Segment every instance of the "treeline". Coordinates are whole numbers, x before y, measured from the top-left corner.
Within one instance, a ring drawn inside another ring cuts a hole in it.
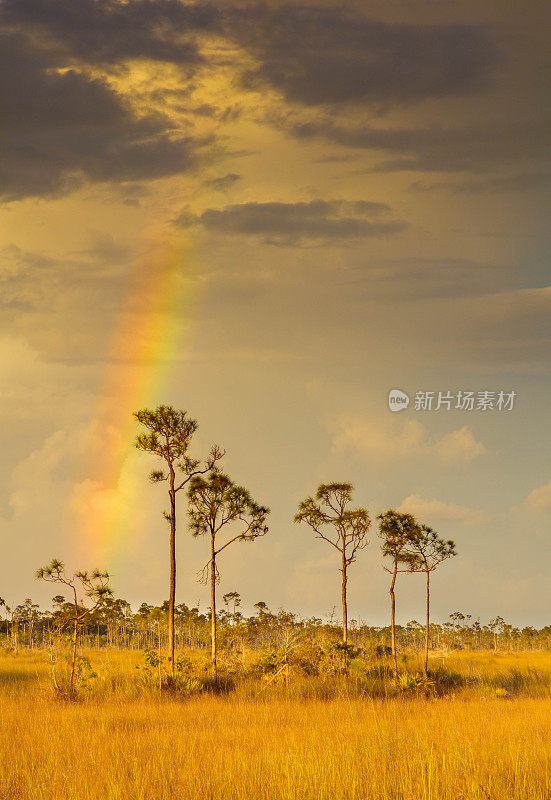
[[[210,676],[217,684],[219,647],[227,655],[254,651],[274,647],[287,665],[289,652],[312,646],[317,654],[309,664],[326,658],[339,664],[340,671],[345,677],[358,653],[390,656],[392,678],[397,682],[399,673],[398,656],[401,651],[423,650],[423,680],[429,681],[429,650],[461,649],[541,649],[550,647],[550,629],[514,628],[499,617],[483,625],[456,611],[446,623],[436,624],[430,619],[431,577],[443,562],[457,555],[454,542],[440,537],[432,528],[410,515],[390,508],[373,519],[365,508],[353,506],[353,484],[340,482],[324,483],[298,504],[293,521],[330,546],[340,577],[340,611],[338,620],[302,619],[287,611],[271,612],[264,603],[256,603],[256,613],[247,618],[240,613],[240,595],[235,591],[223,596],[224,607],[218,607],[219,562],[227,548],[238,543],[253,542],[269,533],[269,508],[254,501],[247,489],[233,481],[220,467],[226,453],[215,444],[204,459],[190,456],[190,444],[199,424],[186,413],[167,406],[142,410],[133,415],[142,428],[135,441],[137,449],[155,457],[159,466],[150,473],[151,483],[165,485],[169,502],[162,515],[168,524],[169,585],[167,601],[158,608],[143,603],[135,613],[126,601],[114,598],[108,574],[100,571],[67,573],[64,562],[55,558],[35,576],[56,586],[53,611],[43,612],[29,600],[8,612],[9,619],[0,623],[0,631],[9,647],[60,646],[63,640],[70,645],[69,691],[72,695],[78,674],[77,646],[113,647],[157,651],[157,661],[166,660],[167,673],[174,678],[178,665],[176,653],[185,649],[203,650],[210,647]],[[371,541],[375,526],[385,568],[389,574],[390,626],[374,627],[348,618],[348,593],[351,567]],[[208,557],[202,572],[202,581],[211,588],[208,613],[176,603],[176,535],[182,502],[189,533],[207,544]],[[402,573],[417,573],[424,583],[425,611],[423,624],[413,621],[404,626],[396,624],[396,596]],[[337,585],[329,590],[330,597],[336,596]]]
[[[333,616],[325,621],[318,617],[302,618],[287,610],[271,611],[263,601],[255,603],[253,615],[247,616],[240,611],[241,597],[236,591],[224,595],[224,607],[218,611],[219,643],[223,652],[239,656],[245,650],[260,650],[267,647],[292,650],[308,641],[329,647],[341,641],[342,621]],[[165,650],[168,642],[168,600],[158,607],[143,602],[135,612],[124,599],[109,599],[94,611],[90,612],[79,626],[79,646],[89,648],[109,648],[139,650]],[[461,612],[453,612],[447,622],[430,624],[430,648],[433,654],[457,650],[492,650],[499,651],[551,650],[551,625],[539,629],[529,626],[521,628],[511,625],[499,616],[484,624]],[[30,598],[13,608],[8,607],[4,618],[0,620],[0,643],[13,651],[19,648],[45,648],[53,646],[73,612],[72,604],[59,595],[54,598],[52,610],[42,610]],[[175,642],[177,650],[208,650],[211,644],[210,637],[211,614],[209,608],[203,613],[196,607],[179,604],[175,606]],[[348,629],[353,646],[375,655],[390,655],[391,641],[391,626],[372,626],[351,618]],[[409,653],[416,652],[422,653],[425,645],[425,625],[413,620],[404,625],[396,625],[395,632],[399,649]]]

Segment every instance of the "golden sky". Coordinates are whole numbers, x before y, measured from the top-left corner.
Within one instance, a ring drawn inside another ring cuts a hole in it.
[[[408,510],[456,542],[459,555],[435,580],[435,616],[443,618],[456,609],[486,619],[499,613],[517,624],[545,624],[551,505],[549,458],[549,225],[549,12],[542,3],[427,2],[184,2],[173,0],[1,0],[0,33],[2,321],[1,347],[3,431],[0,594],[10,604],[29,596],[48,604],[47,590],[33,582],[34,570],[55,556],[78,568],[110,569],[116,593],[134,603],[165,599],[168,563],[163,490],[146,482],[153,463],[133,450],[132,410],[165,402],[185,409],[200,422],[195,451],[200,456],[215,441],[226,449],[225,469],[272,510],[270,536],[227,552],[220,589],[241,591],[246,609],[259,600],[308,614],[327,615],[338,600],[337,564],[324,545],[291,522],[298,502],[321,482],[351,481],[373,517],[390,506]],[[351,574],[351,614],[378,625],[386,620],[386,584],[374,525],[370,544]],[[513,410],[415,410],[417,392],[516,392]],[[202,543],[190,540],[182,502],[179,541],[179,601],[209,604],[195,573],[205,560]],[[409,576],[402,584],[402,622],[422,615],[422,588]],[[410,407],[398,414],[388,411],[387,395],[395,387],[411,395]]]

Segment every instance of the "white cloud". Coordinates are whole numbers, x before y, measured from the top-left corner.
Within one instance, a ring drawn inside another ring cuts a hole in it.
[[[129,450],[117,430],[95,419],[87,426],[56,430],[15,467],[12,473],[12,490],[9,496],[10,515],[12,530],[35,530],[40,519],[41,543],[50,542],[55,554],[68,552],[71,560],[75,557],[88,563],[88,559],[100,560],[109,558],[115,545],[119,548],[122,542],[131,535],[134,546],[140,538],[149,519],[149,494],[142,502],[138,513],[138,499],[147,479],[147,465],[133,448]]]
[[[447,503],[434,499],[426,499],[417,494],[411,494],[403,500],[397,510],[403,513],[413,514],[421,522],[428,523],[444,521],[451,522],[457,522],[466,525],[484,524],[490,520],[491,516],[483,512],[453,503]]]
[[[426,448],[426,429],[416,420],[371,420],[359,415],[343,414],[337,421],[337,427],[333,434],[333,444],[338,451],[355,450],[366,456],[404,456],[416,453]]]
[[[435,443],[435,448],[439,456],[444,463],[468,463],[478,456],[485,453],[486,449],[482,443],[476,440],[471,429],[464,425],[462,428],[455,430],[444,436]]]
[[[405,457],[435,455],[445,464],[465,464],[486,452],[484,445],[476,440],[471,429],[466,426],[439,437],[430,436],[424,426],[417,420],[392,418],[388,417],[370,418],[355,414],[343,414],[337,419],[336,428],[332,433],[333,445],[338,452],[350,450],[355,451],[364,456],[380,458],[401,458]]]
[[[546,484],[536,488],[531,491],[527,497],[525,503],[529,510],[535,513],[541,512],[551,507],[551,480]]]
[[[148,512],[150,504],[143,499],[143,489],[146,478],[146,466],[138,453],[130,451],[117,465],[114,483],[105,479],[95,479],[87,478],[72,485],[68,494],[67,507],[79,536],[83,556],[89,554],[91,550],[101,562],[112,558],[112,554],[131,544],[134,548],[142,541],[145,526],[150,521]],[[141,514],[136,511],[141,500]]]

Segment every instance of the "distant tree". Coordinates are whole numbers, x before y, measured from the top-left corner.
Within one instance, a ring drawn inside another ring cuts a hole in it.
[[[267,604],[263,601],[259,601],[252,606],[256,609],[258,617],[261,619],[264,617],[271,615]]]
[[[465,620],[469,620],[471,615],[464,615],[462,612],[457,611],[450,613],[449,617],[452,622],[453,626],[456,630],[461,630],[464,626]]]
[[[235,625],[237,608],[241,605],[241,598],[240,594],[236,591],[226,593],[223,597],[223,600],[228,609],[231,603],[233,609],[232,614],[232,620]]]
[[[348,619],[347,596],[348,570],[351,564],[355,562],[358,552],[368,544],[367,536],[371,523],[368,513],[364,508],[350,509],[346,508],[352,499],[353,486],[349,483],[319,484],[315,498],[309,497],[299,504],[299,510],[294,519],[296,523],[304,522],[310,526],[318,537],[332,545],[339,553],[340,559],[342,616],[342,642],[346,648],[348,639]]]
[[[266,521],[269,509],[254,502],[246,489],[233,483],[228,476],[218,472],[212,472],[207,479],[197,475],[192,478],[188,491],[190,527],[194,536],[206,535],[210,536],[211,555],[203,571],[205,583],[210,579],[211,595],[211,662],[213,678],[217,678],[216,605],[216,586],[219,580],[217,561],[218,555],[235,541],[252,541],[268,532]],[[228,537],[223,544],[218,545],[218,538],[222,531],[227,532]]]
[[[79,571],[70,576],[66,574],[64,562],[54,558],[49,565],[37,570],[36,578],[44,581],[65,585],[72,592],[73,596],[71,612],[60,626],[60,631],[68,624],[72,624],[71,668],[70,677],[70,695],[74,694],[74,686],[77,650],[77,638],[78,628],[83,622],[86,617],[112,596],[112,591],[108,584],[109,578],[108,573],[95,570],[90,574],[84,571]],[[79,604],[77,596],[77,590],[83,591],[94,603],[91,607],[87,608]]]
[[[506,624],[504,619],[500,616],[496,616],[495,618],[490,621],[488,626],[493,635],[494,652],[498,650],[498,633],[502,633]]]
[[[153,606],[145,602],[142,602],[136,613],[139,619],[144,619],[148,617],[153,609]]]
[[[138,450],[154,454],[165,462],[167,471],[155,470],[150,473],[150,480],[155,483],[167,481],[170,506],[170,510],[163,514],[170,527],[170,582],[168,616],[168,660],[174,673],[175,623],[176,563],[176,496],[194,477],[212,471],[224,454],[217,446],[213,446],[205,462],[191,458],[188,453],[192,437],[198,426],[197,422],[189,417],[186,411],[179,411],[170,406],[161,405],[154,410],[143,409],[134,413],[135,419],[146,428],[148,433],[138,434],[135,445]]]
[[[13,614],[13,618],[16,623],[24,625],[23,626],[24,631],[27,626],[28,644],[32,646],[33,638],[33,628],[40,619],[39,605],[34,603],[30,598],[26,598],[23,603],[18,605],[14,610]]]
[[[426,579],[426,610],[425,633],[425,651],[423,673],[427,678],[428,670],[428,661],[430,614],[430,574],[445,560],[456,555],[455,544],[452,540],[443,540],[431,527],[419,524],[416,536],[412,538],[410,547],[413,555],[417,557],[410,564],[412,571],[421,571],[425,573]]]
[[[383,556],[392,559],[392,568],[384,567],[392,576],[389,591],[391,602],[391,642],[394,680],[398,678],[395,617],[395,585],[398,572],[408,571],[412,569],[417,562],[418,556],[412,553],[410,548],[418,533],[418,525],[412,515],[401,513],[393,509],[389,510],[378,516],[379,524],[379,535],[382,540],[382,550]],[[407,569],[400,569],[400,566],[407,567]]]
[[[18,638],[16,632],[16,623],[14,617],[14,608],[4,603],[5,610],[8,617],[6,624],[6,632],[10,637],[11,641],[11,645],[17,653],[18,647]]]

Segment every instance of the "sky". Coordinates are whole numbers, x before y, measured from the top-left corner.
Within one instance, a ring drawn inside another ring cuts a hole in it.
[[[168,532],[165,520],[166,486],[148,483],[156,459],[135,450],[134,410],[169,403],[199,421],[191,452],[204,458],[213,442],[225,449],[224,470],[271,511],[269,534],[255,542],[233,544],[220,558],[221,592],[240,591],[246,614],[257,601],[325,619],[340,604],[337,554],[305,526],[292,523],[298,504],[323,482],[352,482],[355,505],[367,508],[373,521],[368,546],[350,569],[349,617],[374,625],[388,624],[388,575],[382,566],[376,516],[390,507],[409,512],[455,542],[458,554],[433,575],[433,616],[443,621],[456,609],[485,622],[499,614],[514,625],[549,625],[551,482],[549,435],[551,134],[549,12],[543,3],[382,0],[375,2],[184,2],[173,0],[0,0],[0,125],[1,375],[0,594],[10,606],[28,597],[49,607],[52,588],[35,580],[35,570],[57,556],[71,569],[108,569],[116,595],[133,603],[161,603],[168,595]],[[179,495],[177,601],[208,609],[208,593],[196,577],[208,557],[206,540],[193,540],[186,527],[186,498]],[[421,576],[401,575],[397,587],[397,621],[423,618],[424,590]],[[409,396],[408,408],[391,410],[387,399],[394,388]]]

